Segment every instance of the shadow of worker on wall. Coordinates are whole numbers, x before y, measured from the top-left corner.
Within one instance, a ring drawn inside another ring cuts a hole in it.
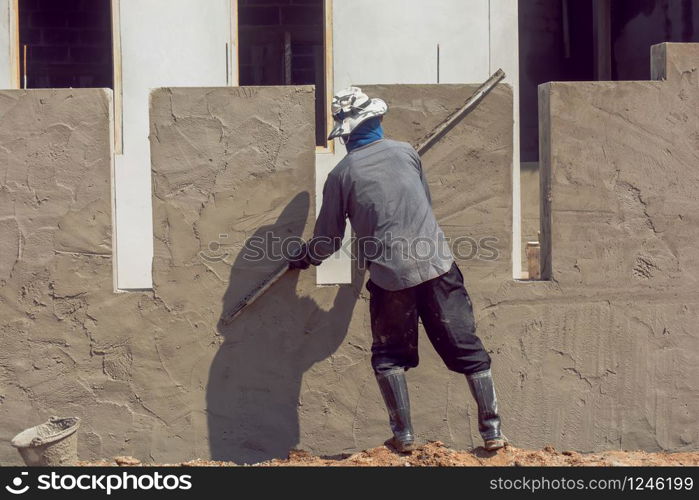
[[[259,245],[250,242],[271,241],[270,237],[298,239],[303,233],[310,207],[309,193],[301,193],[292,200],[273,224],[260,227],[246,243],[233,264],[218,326],[219,332],[224,338],[210,369],[207,390],[207,414],[211,455],[213,459],[249,463],[286,456],[299,442],[299,426],[298,405],[303,374],[314,364],[327,358],[340,346],[347,332],[352,313],[362,287],[363,273],[354,271],[353,284],[338,287],[331,309],[325,312],[311,297],[297,295],[297,287],[308,292],[315,288],[315,274],[311,269],[304,271],[289,271],[263,295],[228,324],[224,324],[234,306],[261,280],[280,265],[281,261],[269,257],[268,252],[260,259]]]

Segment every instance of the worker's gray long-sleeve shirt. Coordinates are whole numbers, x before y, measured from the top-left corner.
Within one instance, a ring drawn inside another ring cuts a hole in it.
[[[351,151],[330,173],[323,189],[323,203],[315,226],[314,237],[309,244],[311,256],[318,261],[327,258],[339,249],[348,217],[359,243],[359,257],[369,262],[371,281],[386,290],[397,290],[412,287],[446,273],[454,262],[448,244],[432,210],[430,193],[418,153],[409,144],[391,140],[383,139]]]

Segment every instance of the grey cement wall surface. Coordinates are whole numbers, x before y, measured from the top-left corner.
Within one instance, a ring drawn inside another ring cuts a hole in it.
[[[0,91],[0,304],[0,464],[20,464],[19,456],[8,443],[17,432],[46,420],[49,415],[80,415],[83,419],[80,437],[80,454],[87,457],[117,452],[140,432],[129,404],[134,392],[122,390],[128,385],[120,376],[132,362],[128,338],[141,329],[128,330],[128,310],[122,298],[113,294],[111,248],[111,91],[88,89],[64,90]],[[102,310],[118,303],[124,320],[104,315]]]
[[[667,66],[667,81],[629,82],[550,83],[540,88],[542,115],[542,182],[544,217],[542,221],[543,247],[551,246],[549,295],[541,301],[520,295],[503,298],[528,326],[522,339],[522,357],[526,362],[540,364],[544,420],[553,431],[554,444],[579,448],[696,449],[699,436],[696,416],[699,412],[699,350],[696,327],[699,308],[697,302],[697,190],[699,179],[696,169],[699,152],[697,111],[699,102],[699,45],[665,45],[666,61],[656,57],[654,75]],[[533,346],[534,338],[543,338],[547,343]],[[537,383],[528,375],[524,383]],[[559,375],[551,373],[558,366]]]
[[[309,435],[329,439],[318,427],[324,408],[331,408],[334,367],[355,362],[352,352],[335,354],[347,333],[359,290],[351,287],[316,289],[312,272],[289,274],[229,326],[222,324],[232,306],[280,263],[268,257],[253,262],[254,248],[243,246],[250,237],[309,237],[313,227],[314,143],[314,93],[312,87],[249,87],[212,89],[162,89],[152,94],[152,145],[156,247],[154,263],[155,294],[170,313],[162,324],[155,325],[155,336],[163,356],[164,369],[170,374],[169,394],[163,401],[174,400],[182,419],[177,432],[187,444],[189,455],[248,462],[286,454]],[[155,409],[165,417],[171,412],[163,407]],[[337,396],[340,404],[347,395]]]
[[[150,96],[155,231],[154,292],[113,294],[111,256],[109,94],[99,90],[8,91],[0,93],[0,221],[3,233],[0,266],[0,440],[0,464],[18,464],[20,458],[8,443],[14,434],[55,414],[82,416],[78,455],[86,460],[125,454],[161,463],[205,457],[249,462],[284,455],[294,446],[329,455],[379,445],[388,435],[387,417],[369,364],[371,339],[364,274],[357,272],[352,286],[316,287],[312,271],[290,273],[227,328],[219,319],[274,264],[268,260],[251,263],[243,242],[252,235],[310,235],[313,209],[313,93],[310,87],[160,89]],[[668,56],[668,82],[551,84],[547,95],[548,185],[553,281],[520,284],[510,280],[512,99],[508,86],[500,86],[423,158],[440,222],[448,235],[496,236],[499,258],[460,260],[475,307],[479,333],[493,357],[506,434],[517,445],[599,450],[611,448],[696,449],[698,396],[696,261],[696,112],[696,57],[690,49],[680,61]],[[460,449],[478,445],[474,406],[462,375],[447,372],[423,335],[420,366],[408,374],[416,430],[420,439],[440,439]],[[366,86],[392,106],[384,122],[388,136],[415,142],[465,102],[475,86]]]
[[[233,89],[163,89],[152,94],[152,149],[155,197],[156,257],[154,263],[155,298],[171,313],[153,328],[164,368],[173,379],[162,400],[179,408],[182,416],[173,431],[187,443],[190,451],[178,450],[178,457],[203,456],[245,462],[286,455],[290,448],[301,447],[320,453],[350,452],[377,445],[389,436],[387,417],[369,364],[371,340],[364,273],[356,269],[352,286],[316,287],[312,271],[291,273],[227,327],[220,324],[227,311],[277,264],[268,260],[249,262],[254,250],[242,244],[252,236],[309,236],[313,225],[313,97],[312,88],[247,88]],[[503,85],[425,158],[425,164],[446,230],[455,235],[494,235],[501,258],[474,266],[473,277],[491,276],[490,283],[509,274],[511,128],[511,90]],[[462,448],[478,444],[472,406],[464,378],[447,372],[429,345],[422,345],[423,364],[410,374],[417,429],[423,439],[442,439]],[[389,134],[398,139],[416,141],[463,104],[476,86],[388,86],[369,90],[386,98],[392,108],[384,123]],[[499,175],[482,179],[480,192],[458,193],[464,181],[487,168]],[[159,405],[153,410],[165,417],[171,410]],[[479,205],[496,216],[483,215]]]

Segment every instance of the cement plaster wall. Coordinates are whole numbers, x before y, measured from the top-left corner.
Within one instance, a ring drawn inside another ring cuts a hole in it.
[[[550,83],[540,87],[542,142],[542,248],[551,256],[544,268],[552,281],[544,286],[550,287],[545,300],[512,295],[506,299],[523,324],[522,357],[538,362],[548,382],[542,385],[542,419],[553,432],[554,444],[582,448],[696,449],[699,438],[697,419],[699,412],[699,346],[696,327],[699,306],[696,293],[698,225],[696,192],[699,182],[696,167],[699,153],[697,108],[699,104],[699,45],[666,44],[654,47],[654,75],[667,76],[667,81],[635,82]],[[547,342],[532,350],[531,337],[543,337]],[[551,371],[557,365],[562,374],[553,378]]]
[[[133,361],[128,339],[140,329],[129,330],[129,321],[101,314],[104,308],[121,300],[113,295],[111,213],[111,91],[91,89],[65,90],[0,91],[0,345],[0,464],[20,463],[9,441],[17,431],[40,422],[52,414],[76,414],[84,418],[80,436],[80,451],[86,457],[119,451],[124,442],[139,433],[139,427],[126,409],[128,396],[118,395]],[[125,306],[120,313],[129,313]]]
[[[370,333],[363,273],[355,273],[354,286],[316,288],[312,272],[290,274],[227,329],[218,324],[220,316],[267,269],[268,261],[249,266],[235,245],[247,237],[273,230],[284,235],[309,235],[313,209],[313,96],[311,88],[165,89],[152,94],[152,129],[155,226],[154,293],[113,294],[109,170],[111,160],[109,103],[103,91],[85,90],[9,92],[3,94],[0,125],[3,160],[3,257],[3,278],[1,310],[3,346],[0,377],[2,446],[0,464],[18,464],[20,458],[8,443],[15,433],[54,414],[82,416],[78,451],[82,460],[129,454],[161,463],[201,456],[250,461],[282,455],[297,445],[323,454],[351,451],[380,443],[387,435],[387,418],[369,366]],[[411,375],[420,437],[445,440],[462,447],[476,443],[470,400],[462,377],[447,373],[429,346],[423,349],[423,365]],[[465,159],[481,139],[488,144],[508,144],[510,124],[486,118],[482,132],[438,146],[433,153]],[[473,88],[452,87],[445,102],[429,100],[418,86],[414,95],[400,91],[421,114],[426,110],[438,121],[457,108]],[[217,262],[222,250],[208,245],[213,240],[228,245],[229,256]],[[512,105],[507,90],[503,99],[491,101],[496,107]],[[406,138],[428,132],[412,125]],[[386,96],[398,111],[400,103],[387,88]],[[493,154],[508,156],[498,145]]]
[[[312,271],[291,273],[227,328],[218,322],[232,304],[273,265],[267,259],[251,265],[243,241],[254,234],[309,235],[313,210],[313,92],[307,87],[160,89],[151,95],[155,244],[154,293],[113,294],[111,255],[109,94],[102,90],[8,91],[0,93],[0,221],[2,225],[0,281],[0,464],[18,464],[20,458],[8,443],[15,433],[54,414],[76,414],[84,418],[79,439],[79,456],[89,459],[125,454],[162,463],[204,456],[249,461],[284,455],[292,446],[332,454],[374,446],[387,437],[387,419],[369,364],[371,342],[364,274],[355,272],[353,286],[315,287]],[[545,137],[551,137],[545,188],[550,204],[554,281],[521,284],[510,280],[512,113],[512,90],[502,84],[423,158],[439,218],[448,235],[497,236],[500,258],[461,261],[477,315],[479,333],[493,356],[506,433],[518,445],[598,450],[607,448],[696,449],[699,409],[696,275],[696,221],[697,95],[696,47],[668,46],[667,82],[553,84],[545,88]],[[478,445],[474,409],[463,376],[447,372],[423,336],[420,367],[409,373],[415,426],[420,439],[439,439],[460,448]],[[370,89],[390,102],[385,127],[390,136],[415,142],[463,103],[475,86],[386,86]]]
[[[357,450],[384,441],[388,431],[385,412],[369,364],[371,340],[363,272],[355,271],[352,286],[315,287],[313,271],[290,274],[226,328],[218,319],[276,264],[266,259],[253,264],[244,257],[253,253],[244,240],[270,232],[279,236],[308,236],[313,222],[313,89],[250,87],[230,89],[161,89],[152,94],[152,143],[155,195],[156,257],[154,261],[155,295],[171,313],[157,329],[166,368],[183,392],[174,396],[190,409],[188,434],[198,455],[246,462],[282,455],[297,445],[323,454]],[[498,280],[508,279],[511,238],[510,180],[512,95],[509,86],[502,86],[425,157],[425,163],[446,229],[451,235],[497,236],[498,261],[474,261],[471,274],[475,279],[487,279],[494,289]],[[417,429],[422,438],[443,439],[460,447],[476,444],[474,423],[467,418],[469,399],[464,378],[447,372],[429,346],[423,346],[423,365],[412,373]],[[390,136],[414,142],[463,104],[477,86],[406,85],[370,88],[387,99],[392,110],[385,123]],[[479,187],[463,195],[459,192],[466,181]],[[491,177],[477,175],[485,169],[498,174]],[[487,292],[485,285],[475,295]]]

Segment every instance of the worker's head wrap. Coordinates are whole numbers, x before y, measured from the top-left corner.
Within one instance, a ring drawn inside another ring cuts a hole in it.
[[[383,138],[384,135],[381,123],[381,117],[373,117],[363,122],[351,132],[345,144],[348,152],[360,147],[374,142]]]

